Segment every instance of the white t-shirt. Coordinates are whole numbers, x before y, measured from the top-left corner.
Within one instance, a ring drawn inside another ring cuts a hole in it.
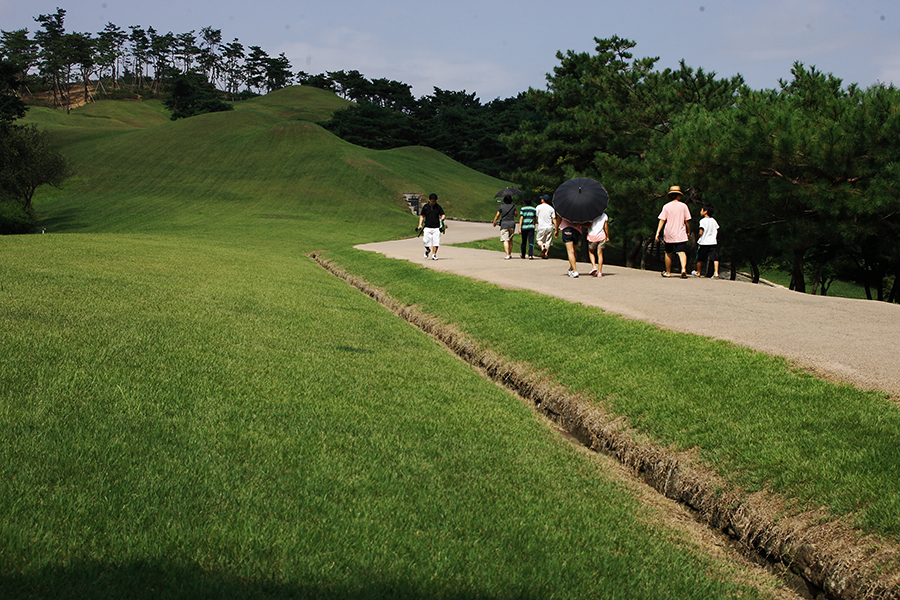
[[[554,208],[548,204],[542,203],[535,208],[537,217],[537,229],[548,229],[553,227],[553,220],[556,215]]]
[[[590,228],[587,234],[589,241],[603,241],[605,238],[604,224],[608,221],[608,215],[604,212],[603,214],[593,220]]]
[[[719,226],[715,219],[711,217],[705,217],[700,220],[699,227],[703,232],[703,233],[698,240],[698,245],[717,245],[717,233]]]

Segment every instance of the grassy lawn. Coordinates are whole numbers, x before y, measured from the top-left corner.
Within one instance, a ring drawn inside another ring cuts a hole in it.
[[[51,130],[79,174],[60,190],[41,190],[35,202],[48,235],[0,237],[0,555],[0,597],[165,597],[702,598],[766,596],[773,583],[750,586],[748,574],[696,547],[602,465],[552,432],[522,403],[483,378],[426,336],[314,264],[305,254],[317,250],[401,300],[445,319],[510,359],[526,361],[574,390],[584,390],[663,444],[692,449],[730,480],[754,490],[768,486],[807,506],[825,506],[891,538],[900,539],[899,413],[885,398],[795,373],[783,361],[724,344],[611,317],[596,309],[474,282],[351,249],[354,244],[411,235],[415,222],[401,194],[437,192],[449,215],[490,220],[501,182],[470,171],[425,147],[372,152],[341,142],[313,123],[334,108],[334,97],[295,90],[238,105],[235,111],[170,122],[155,102],[99,104],[63,119],[58,112],[34,109],[29,119]],[[557,334],[560,321],[584,325],[574,340],[563,346]]]
[[[17,237],[2,239],[0,359],[0,499],[0,597],[295,597],[548,597],[671,598],[756,597],[757,591],[734,582],[728,566],[713,561],[670,530],[602,468],[540,423],[526,406],[481,377],[428,338],[311,262],[290,252],[172,235],[79,234]]]

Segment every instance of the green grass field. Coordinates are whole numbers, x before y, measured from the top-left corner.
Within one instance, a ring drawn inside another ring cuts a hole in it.
[[[860,299],[866,299],[865,289],[864,286],[851,282],[837,280],[830,284],[827,293],[828,296]],[[763,269],[760,274],[762,278],[774,283],[785,287],[789,287],[791,282],[791,277],[790,272],[772,269]],[[807,281],[808,293],[812,293],[812,281]]]
[[[322,269],[305,255],[315,250],[516,360],[526,361],[576,390],[585,390],[665,445],[699,449],[702,459],[736,483],[752,488],[769,486],[806,506],[825,506],[893,539],[898,539],[898,413],[886,398],[794,373],[779,359],[610,317],[599,311],[441,274],[351,249],[357,243],[411,235],[416,221],[402,200],[402,192],[438,193],[449,215],[490,220],[502,182],[477,174],[424,147],[375,152],[347,144],[315,125],[341,102],[323,91],[294,88],[237,105],[236,110],[171,123],[156,101],[99,103],[66,115],[34,108],[28,119],[50,130],[78,172],[61,190],[41,190],[35,202],[47,235],[0,237],[0,512],[0,598],[148,597],[661,598],[768,597],[774,583],[697,546],[606,468],[547,427],[522,402],[486,380],[431,339]],[[530,336],[536,328],[553,327],[548,318],[572,318],[586,323],[577,370],[562,348]],[[721,396],[704,394],[697,380],[725,389]]]

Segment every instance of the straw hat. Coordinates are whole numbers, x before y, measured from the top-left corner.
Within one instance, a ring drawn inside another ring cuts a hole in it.
[[[684,195],[683,194],[680,188],[680,186],[674,185],[672,186],[671,186],[668,192],[668,196],[671,197],[675,195],[680,196]]]

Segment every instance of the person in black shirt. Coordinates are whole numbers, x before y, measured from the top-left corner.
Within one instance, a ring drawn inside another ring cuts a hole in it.
[[[440,243],[440,239],[441,231],[445,229],[444,219],[445,215],[443,209],[437,202],[438,197],[435,193],[430,194],[428,204],[424,205],[420,211],[420,217],[417,231],[422,230],[424,225],[423,237],[425,249],[425,259],[428,259],[431,253],[431,260],[437,260],[437,254]]]

